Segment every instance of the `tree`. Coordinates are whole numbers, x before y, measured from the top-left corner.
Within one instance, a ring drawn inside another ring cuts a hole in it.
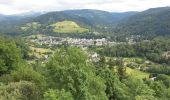
[[[56,51],[56,52],[52,58],[51,58],[46,66],[47,68],[48,77],[48,81],[51,81],[49,87],[55,89],[61,90],[63,89],[66,91],[70,92],[75,100],[107,100],[107,98],[105,92],[105,86],[103,81],[100,77],[96,76],[95,71],[95,67],[89,62],[88,62],[86,54],[80,49],[73,47],[69,47],[65,48],[62,48]]]
[[[149,87],[155,91],[155,95],[154,96],[162,100],[164,100],[169,97],[168,96],[166,93],[167,89],[163,82],[161,81],[153,81],[149,79],[144,81]]]
[[[142,79],[136,79],[136,78],[131,76],[131,77],[126,78],[128,79],[123,80],[123,83],[129,88],[128,90],[130,94],[132,100],[157,100],[157,98],[153,96],[155,96],[155,91],[148,86],[148,85],[144,83]]]
[[[116,65],[116,61],[110,58],[108,62],[107,63],[110,69],[111,69]]]
[[[22,61],[21,60],[20,49],[18,49],[14,41],[13,40],[1,37],[0,38],[0,76],[7,73],[10,73],[11,71],[16,69],[18,62]]]
[[[36,85],[30,82],[25,81],[22,81],[18,82],[12,82],[7,85],[1,85],[0,88],[0,100],[41,100],[41,98],[39,94],[40,91],[37,89]]]
[[[99,62],[99,66],[102,67],[106,67],[106,60],[105,56],[101,56]]]
[[[167,88],[169,88],[170,86],[170,77],[167,75],[161,74],[157,76],[156,81],[160,80],[161,81],[164,83]]]
[[[62,89],[61,91],[57,90],[49,89],[49,90],[45,92],[44,96],[44,100],[74,100],[70,92],[66,92],[66,91]]]
[[[20,48],[21,55],[23,59],[29,59],[30,57],[29,56],[30,51],[31,53],[30,47],[29,49],[28,45],[25,44],[25,40],[19,39],[21,38],[17,38],[15,39],[16,45],[19,49]]]
[[[121,58],[117,60],[116,64],[118,67],[117,71],[118,69],[118,75],[120,80],[125,79],[127,75],[126,74],[126,67],[125,67],[122,59]]]
[[[110,100],[130,100],[130,97],[128,91],[128,87],[127,87],[122,83],[121,82],[118,77],[117,74],[110,70],[111,69],[105,68],[100,68],[97,70],[97,74],[104,80],[106,87],[106,88],[105,92],[107,96],[109,99]]]
[[[45,78],[42,74],[35,71],[30,67],[32,66],[29,66],[25,63],[20,63],[18,69],[17,69],[13,71],[9,74],[4,75],[0,77],[0,81],[4,83],[5,84],[7,84],[11,82],[15,82],[26,81],[30,82],[36,85],[37,89],[41,92],[38,94],[42,96],[44,91],[45,91],[45,90],[47,86],[46,87],[46,82]]]
[[[170,89],[169,87],[166,91],[167,98],[170,98]]]

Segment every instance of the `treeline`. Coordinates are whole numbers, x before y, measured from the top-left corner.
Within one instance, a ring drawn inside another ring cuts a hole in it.
[[[117,71],[112,70],[112,67],[107,68],[104,60],[101,59],[99,64],[95,65],[90,61],[89,61],[88,57],[85,52],[78,48],[72,47],[62,47],[57,50],[54,55],[50,58],[45,67],[38,62],[32,65],[28,64],[26,61],[27,56],[23,56],[23,47],[18,45],[13,39],[9,39],[0,37],[0,94],[0,100],[61,100],[161,100],[168,100],[170,97],[170,92],[169,79],[162,75],[157,81],[153,81],[146,79],[144,80],[135,78],[126,74],[126,67],[122,66],[124,65],[121,59],[115,63],[118,67]]]
[[[166,38],[161,38],[157,39],[154,39],[150,41],[144,42],[139,42],[131,45],[129,44],[120,44],[110,47],[103,47],[103,49],[97,50],[98,53],[102,55],[104,55],[110,57],[140,57],[145,58],[154,62],[156,62],[162,64],[170,64],[170,56],[169,58],[168,53],[170,50],[170,40]]]
[[[149,60],[155,63],[159,63],[156,65],[151,65],[145,66],[148,68],[144,68],[144,70],[140,69],[143,71],[146,71],[150,73],[164,74],[169,75],[170,75],[170,66],[169,68],[170,62],[170,58],[169,54],[170,48],[170,40],[167,38],[156,38],[150,41],[144,42],[138,42],[135,44],[129,45],[131,44],[120,44],[110,47],[102,47],[102,49],[91,48],[95,51],[104,56],[113,57],[139,57],[144,59]]]

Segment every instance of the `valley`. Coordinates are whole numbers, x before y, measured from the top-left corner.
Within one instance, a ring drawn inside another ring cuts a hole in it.
[[[0,15],[0,96],[0,100],[10,100],[6,98],[15,98],[12,100],[169,100],[170,96],[170,25],[169,18],[170,7],[161,7],[159,8],[151,8],[151,9],[139,12],[123,12],[119,13],[88,9],[56,11],[44,13],[38,13],[24,16]]]

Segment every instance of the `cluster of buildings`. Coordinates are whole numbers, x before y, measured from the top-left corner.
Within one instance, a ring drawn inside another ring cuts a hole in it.
[[[115,43],[116,42],[111,42],[104,38],[98,39],[91,39],[81,38],[83,39],[79,38],[71,38],[69,37],[65,38],[57,37],[47,36],[45,37],[38,38],[34,39],[31,39],[32,42],[37,43],[41,45],[43,45],[43,44],[51,46],[56,45],[60,45],[64,43],[67,43],[68,45],[82,47],[86,47],[95,45],[96,46],[101,46],[110,44],[114,45]]]

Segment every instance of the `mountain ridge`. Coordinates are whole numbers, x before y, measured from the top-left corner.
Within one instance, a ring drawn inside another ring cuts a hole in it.
[[[168,22],[170,19],[170,7],[162,7],[158,8],[155,8],[149,9],[145,11],[141,12],[130,17],[122,20],[117,26],[115,30],[116,31],[118,32],[116,33],[124,33],[140,35],[149,35],[147,34],[154,35],[170,35],[170,29],[169,31],[170,23]]]
[[[122,34],[143,35],[169,35],[170,33],[170,23],[168,22],[170,19],[170,7],[161,7],[157,8],[152,8],[145,11],[139,12],[125,12],[121,13],[109,12],[105,11],[88,9],[74,10],[70,10],[58,11],[50,12],[36,16],[27,16],[23,17],[13,16],[5,16],[9,19],[3,19],[5,15],[1,15],[2,19],[0,16],[1,25],[0,23],[0,31],[4,33],[14,32],[12,31],[8,28],[5,27],[15,28],[13,29],[17,31],[16,27],[19,27],[27,23],[37,22],[41,24],[45,27],[55,23],[60,22],[66,20],[75,22],[79,25],[86,28],[91,29],[99,29],[99,31],[104,32],[110,32],[110,34],[115,33]]]

